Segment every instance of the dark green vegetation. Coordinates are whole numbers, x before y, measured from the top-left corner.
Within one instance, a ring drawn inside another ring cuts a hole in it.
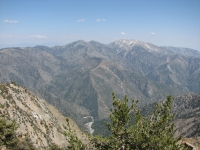
[[[175,114],[175,118],[173,122],[174,122],[175,126],[175,136],[179,136],[181,135],[185,137],[189,137],[200,136],[200,125],[199,127],[200,121],[200,95],[198,94],[192,93],[189,93],[179,96],[173,98],[172,112]],[[151,104],[147,105],[141,109],[141,113],[145,116],[146,116],[152,112],[155,109],[156,103]]]
[[[113,92],[113,109],[111,109],[110,122],[107,122],[106,125],[111,132],[111,134],[107,136],[103,137],[99,135],[97,136],[90,136],[91,144],[84,144],[74,135],[72,131],[64,133],[70,137],[69,139],[71,142],[70,149],[91,149],[93,148],[106,150],[110,149],[111,150],[126,150],[130,149],[141,150],[151,150],[158,149],[162,150],[165,149],[178,150],[182,147],[177,143],[180,138],[173,138],[174,134],[174,125],[169,123],[174,119],[174,115],[170,113],[172,101],[171,96],[168,96],[166,102],[159,104],[157,104],[155,109],[152,114],[147,117],[143,117],[140,112],[137,106],[138,101],[132,101],[130,108],[128,105],[129,98],[125,95],[124,100],[121,101],[115,97]]]
[[[0,149],[4,147],[8,148],[6,149],[17,150],[35,150],[35,148],[32,143],[30,139],[28,138],[22,139],[19,134],[18,136],[16,133],[17,127],[18,129],[18,124],[14,121],[8,121],[8,120],[3,117],[5,116],[0,116]]]
[[[18,140],[15,134],[15,131],[17,128],[18,127],[15,121],[10,122],[10,123],[5,119],[1,116],[0,117],[0,146],[4,146],[9,147],[7,148],[13,147],[17,144]]]
[[[185,52],[179,53],[171,48],[163,48],[154,45],[133,40],[119,40],[107,45],[92,41],[90,42],[78,41],[62,46],[49,47],[41,46],[21,48],[5,48],[0,50],[0,82],[14,81],[26,87],[58,108],[61,113],[74,119],[82,128],[86,122],[83,117],[88,116],[94,117],[94,121],[97,122],[108,118],[112,104],[110,97],[110,92],[115,91],[117,97],[121,99],[126,95],[131,98],[140,100],[138,105],[141,106],[163,99],[168,95],[176,96],[188,92],[193,92],[200,93],[200,58],[197,52],[192,50],[190,54],[185,54]]]
[[[88,149],[93,147],[89,147],[92,145],[86,144],[85,144],[77,137],[75,133],[71,128],[69,124],[69,120],[68,118],[66,119],[67,125],[69,128],[70,129],[66,132],[65,130],[63,133],[67,138],[69,143],[69,147],[68,145],[67,149],[72,150],[83,150]]]

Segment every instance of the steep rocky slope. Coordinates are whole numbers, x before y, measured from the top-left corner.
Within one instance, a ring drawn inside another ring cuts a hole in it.
[[[173,111],[175,112],[176,116],[176,120],[174,121],[175,125],[176,129],[175,127],[176,132],[175,135],[184,135],[185,137],[189,137],[200,136],[200,95],[193,93],[187,93],[189,94],[182,95],[174,98]]]
[[[62,133],[64,130],[63,125],[66,125],[66,117],[62,116],[55,107],[50,105],[42,99],[35,96],[35,95],[25,88],[15,84],[4,84],[0,83],[0,113],[8,120],[15,120],[19,125],[17,132],[18,136],[22,138],[22,139],[29,138],[35,147],[40,149],[44,149],[53,143],[54,143],[60,146],[64,146],[68,145],[66,138]],[[70,119],[70,124],[76,132],[80,138],[82,132],[81,132],[77,126],[75,122]]]

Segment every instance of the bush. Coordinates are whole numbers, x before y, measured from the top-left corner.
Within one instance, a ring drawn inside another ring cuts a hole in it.
[[[14,121],[8,122],[4,117],[0,116],[0,146],[5,146],[9,148],[9,147],[13,147],[14,146],[18,143],[18,138],[17,140],[16,134],[15,132],[18,127],[17,123]]]

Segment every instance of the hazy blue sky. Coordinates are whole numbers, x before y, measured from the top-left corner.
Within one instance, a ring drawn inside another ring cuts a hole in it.
[[[63,45],[80,39],[87,41],[94,40],[106,44],[114,41],[118,39],[133,39],[145,42],[149,42],[161,46],[169,46],[186,47],[200,50],[200,0],[0,0],[0,46],[21,46],[48,45],[46,46]]]

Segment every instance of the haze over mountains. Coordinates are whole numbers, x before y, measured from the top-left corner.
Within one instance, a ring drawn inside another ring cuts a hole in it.
[[[81,40],[62,46],[48,47],[44,46],[4,48],[0,50],[0,82],[14,81],[24,86],[33,91],[38,95],[57,107],[62,114],[72,117],[80,126],[89,121],[83,117],[90,116],[94,117],[95,121],[109,117],[109,111],[112,105],[111,92],[114,91],[117,96],[122,99],[125,94],[131,99],[139,99],[141,106],[152,103],[164,98],[170,94],[174,96],[180,95],[184,93],[191,92],[200,93],[200,52],[190,49],[170,47],[159,47],[155,45],[134,40],[126,40],[118,40],[109,44],[103,44],[95,41],[87,42]]]

